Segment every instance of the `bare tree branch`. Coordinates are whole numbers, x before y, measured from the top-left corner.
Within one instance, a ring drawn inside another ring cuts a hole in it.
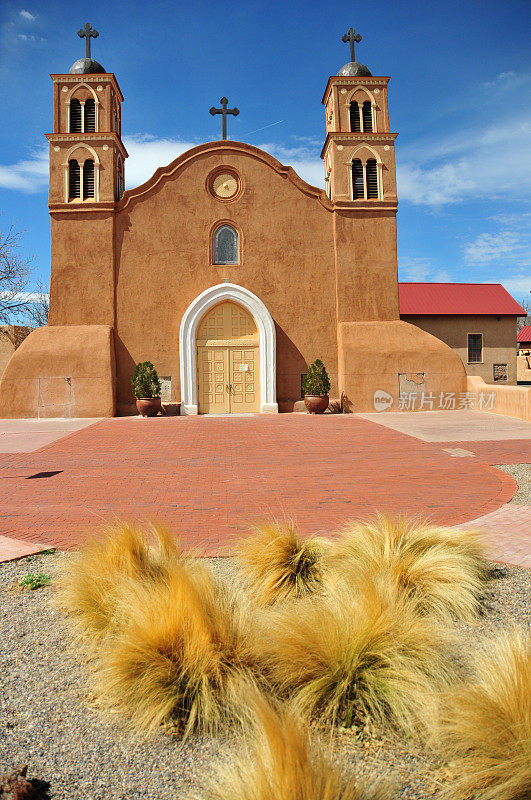
[[[21,232],[15,231],[12,224],[6,232],[0,230],[0,323],[7,324],[13,324],[23,319],[28,305],[28,300],[20,297],[27,289],[33,258],[20,255],[20,244]]]
[[[36,283],[31,299],[27,303],[27,307],[25,313],[25,321],[34,327],[41,327],[47,325],[48,321],[49,303],[49,295],[47,286],[39,279]]]

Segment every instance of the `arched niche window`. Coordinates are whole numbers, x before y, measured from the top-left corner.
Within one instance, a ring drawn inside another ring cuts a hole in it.
[[[68,193],[69,199],[73,199],[80,198],[80,165],[76,159],[69,160],[68,169],[69,182]]]
[[[213,237],[213,264],[218,265],[239,264],[239,237],[237,232],[231,225],[223,224],[215,230]]]
[[[83,166],[83,199],[94,198],[95,194],[94,169],[94,161],[91,159],[86,159]]]
[[[366,176],[367,198],[370,199],[378,199],[378,182],[377,163],[375,159],[368,159],[366,165]]]
[[[355,100],[350,103],[350,128],[351,132],[361,132],[360,113],[359,104]]]
[[[353,199],[365,198],[364,183],[364,168],[360,159],[354,159],[352,162],[352,177]]]
[[[352,164],[352,200],[363,199],[380,199],[379,182],[379,166],[376,159],[368,159],[365,164],[359,159],[353,159]]]
[[[81,103],[77,98],[73,98],[70,102],[70,132],[82,132],[82,116]]]
[[[84,108],[84,132],[95,132],[95,103],[94,99],[90,98],[85,101]]]
[[[372,105],[370,101],[365,101],[362,107],[363,129],[364,132],[372,132],[373,130]]]

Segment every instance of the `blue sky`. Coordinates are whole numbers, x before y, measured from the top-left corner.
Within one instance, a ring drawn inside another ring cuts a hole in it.
[[[529,56],[531,5],[530,1],[464,0],[435,3],[424,0],[373,0],[369,3],[236,0],[224,2],[168,0],[74,3],[2,0],[0,36],[0,89],[1,95],[0,158],[0,229],[12,223],[23,231],[23,249],[34,256],[35,274],[47,282],[50,266],[47,200],[47,144],[43,134],[52,130],[52,72],[67,72],[73,61],[84,55],[84,43],[76,33],[88,19],[101,35],[92,44],[94,57],[116,76],[124,94],[122,134],[130,156],[126,164],[126,184],[133,187],[192,145],[220,137],[220,120],[207,112],[225,94],[241,114],[229,120],[229,136],[266,149],[314,185],[323,186],[323,167],[319,156],[324,137],[324,111],[320,101],[328,77],[349,60],[349,50],[340,37],[351,25],[364,36],[356,55],[376,75],[390,75],[390,128],[396,132],[399,203],[398,240],[400,279],[407,280],[502,282],[518,300],[531,297],[531,66]]]

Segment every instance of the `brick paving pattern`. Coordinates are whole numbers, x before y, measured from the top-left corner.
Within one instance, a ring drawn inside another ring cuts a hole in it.
[[[3,455],[0,460],[0,535],[44,546],[75,548],[103,523],[117,517],[142,521],[154,519],[168,524],[181,538],[185,547],[193,547],[208,555],[226,555],[249,523],[272,516],[293,516],[304,533],[332,532],[347,519],[367,516],[377,510],[421,515],[438,523],[456,525],[491,513],[509,501],[517,488],[513,478],[487,465],[488,458],[457,458],[444,451],[443,447],[462,447],[475,452],[477,442],[443,444],[424,441],[354,415],[338,416],[281,415],[248,417],[128,418],[103,420],[34,452]],[[510,440],[502,443],[512,455]]]

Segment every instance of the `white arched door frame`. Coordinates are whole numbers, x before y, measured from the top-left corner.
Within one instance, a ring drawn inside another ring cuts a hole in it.
[[[260,344],[260,413],[278,413],[278,406],[276,400],[276,336],[274,322],[264,303],[255,295],[244,287],[230,283],[222,283],[209,288],[196,297],[187,309],[181,321],[179,339],[180,357],[181,404],[179,412],[183,415],[193,415],[198,414],[196,352],[196,333],[199,322],[207,311],[215,305],[224,301],[232,301],[242,306],[251,313],[258,327]]]

